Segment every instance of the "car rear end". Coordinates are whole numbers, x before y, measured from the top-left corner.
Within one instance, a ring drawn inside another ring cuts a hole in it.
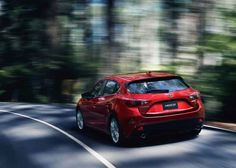
[[[136,134],[143,136],[150,135],[158,135],[161,133],[173,133],[187,131],[200,132],[204,119],[204,109],[203,104],[200,97],[200,93],[187,85],[181,77],[175,76],[169,76],[165,77],[152,77],[140,80],[136,80],[126,83],[126,94],[121,98],[122,108],[120,109],[121,113],[121,125],[123,129],[123,132],[126,137]]]

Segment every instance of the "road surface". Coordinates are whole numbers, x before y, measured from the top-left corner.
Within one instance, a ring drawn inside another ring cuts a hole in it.
[[[126,146],[118,147],[112,144],[108,136],[90,129],[83,133],[79,133],[76,128],[74,107],[70,106],[33,104],[15,103],[0,103],[0,167],[5,168],[90,168],[110,167],[125,168],[137,168],[142,167],[149,168],[153,167],[157,168],[211,168],[236,168],[236,134],[220,131],[208,129],[204,129],[198,137],[181,136],[156,138],[156,139],[138,143],[132,143]]]

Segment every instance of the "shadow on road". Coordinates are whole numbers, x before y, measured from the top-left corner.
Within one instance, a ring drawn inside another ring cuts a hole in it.
[[[101,144],[108,146],[115,146],[111,141],[109,136],[99,131],[87,127],[86,130],[81,133],[77,128],[75,118],[75,108],[72,106],[53,105],[35,104],[31,104],[17,103],[13,104],[5,103],[1,103],[1,108],[14,112],[24,112],[24,114],[39,118],[52,124],[67,132],[68,132],[84,142],[88,143],[88,145]],[[128,148],[132,148],[149,146],[153,146],[166,144],[173,143],[190,140],[196,138],[196,136],[191,136],[187,134],[170,134],[168,135],[161,135],[157,137],[150,137],[146,139],[137,138],[133,138],[127,141],[128,142],[118,147]]]
[[[145,147],[161,145],[174,143],[186,141],[195,139],[198,136],[194,136],[186,133],[182,133],[178,134],[174,134],[162,135],[153,137],[149,137],[145,139],[137,138],[133,138],[129,139],[123,144],[118,146],[118,147],[125,148],[132,148]],[[73,133],[79,135],[80,137],[81,138],[87,142],[88,142],[88,139],[95,141],[95,143],[102,144],[108,146],[112,146],[116,147],[116,145],[111,142],[109,135],[91,128],[86,128],[86,130],[80,133],[75,124],[75,126],[71,130]]]
[[[0,109],[12,111],[43,120],[58,127],[77,138],[106,158],[118,167],[158,167],[167,168],[172,167],[205,168],[212,167],[216,168],[227,167],[235,167],[236,163],[235,158],[236,154],[235,141],[235,134],[204,129],[198,137],[183,134],[175,135],[165,135],[149,138],[145,140],[139,140],[132,139],[127,143],[122,146],[116,146],[111,143],[109,136],[89,128],[83,133],[79,132],[76,126],[75,115],[75,111],[73,107],[65,107],[50,105],[34,105],[24,104],[0,103]],[[79,162],[81,168],[89,165],[95,167],[99,167],[100,163],[78,145],[58,132],[42,124],[10,114],[2,113],[0,119],[0,125],[1,129],[0,136],[0,156],[0,165],[9,163],[11,167],[26,167],[77,167]]]

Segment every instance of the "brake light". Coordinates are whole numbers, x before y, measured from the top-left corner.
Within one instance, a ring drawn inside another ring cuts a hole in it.
[[[126,105],[129,107],[134,107],[146,105],[151,101],[145,100],[141,100],[131,99],[127,99],[129,100],[124,100]]]

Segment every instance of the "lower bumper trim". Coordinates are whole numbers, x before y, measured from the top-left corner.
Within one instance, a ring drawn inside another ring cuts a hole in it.
[[[164,123],[152,124],[144,125],[144,132],[149,135],[156,135],[162,133],[168,133],[175,132],[188,131],[196,129],[201,129],[203,124],[203,122],[200,122],[198,118],[193,118],[195,119],[189,119],[173,121],[165,122]]]

